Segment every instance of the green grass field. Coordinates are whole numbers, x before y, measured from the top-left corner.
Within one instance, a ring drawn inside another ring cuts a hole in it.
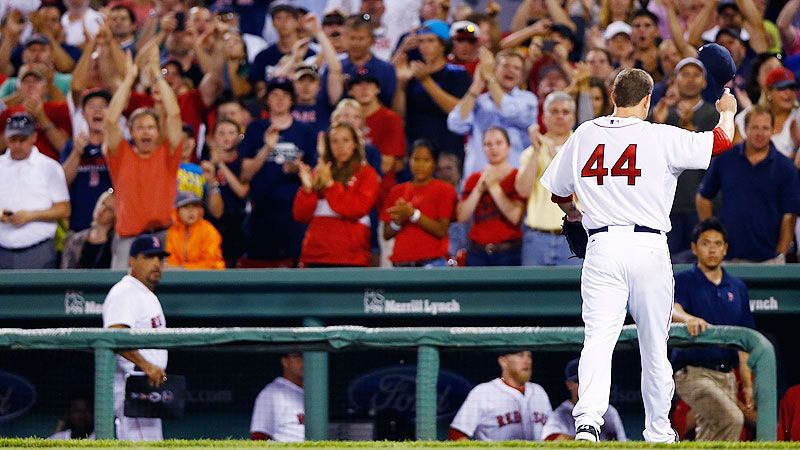
[[[574,442],[536,442],[514,441],[498,443],[476,442],[437,442],[425,441],[391,442],[387,441],[359,442],[327,441],[294,444],[235,440],[171,440],[153,443],[140,443],[109,441],[54,441],[39,439],[0,439],[0,448],[28,448],[85,449],[107,448],[146,449],[161,448],[178,449],[223,448],[228,449],[266,447],[272,448],[329,449],[410,449],[418,450],[433,449],[494,449],[517,448],[572,449],[570,448],[625,449],[672,448],[677,449],[766,449],[799,448],[800,443],[782,442],[751,442],[739,443],[717,442],[685,442],[677,444],[650,444],[642,442],[604,442],[596,444],[590,444]]]

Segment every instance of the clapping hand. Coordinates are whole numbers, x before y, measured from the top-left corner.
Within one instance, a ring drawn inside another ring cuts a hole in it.
[[[395,205],[387,209],[392,221],[398,224],[402,224],[406,222],[414,213],[414,206],[401,197],[397,199]]]
[[[315,169],[315,186],[319,189],[325,189],[331,186],[334,182],[332,174],[332,164],[329,162],[324,162],[320,160],[317,165]]]
[[[305,191],[310,193],[313,189],[314,181],[314,177],[311,168],[301,160],[297,162],[298,174],[301,181],[302,186]]]

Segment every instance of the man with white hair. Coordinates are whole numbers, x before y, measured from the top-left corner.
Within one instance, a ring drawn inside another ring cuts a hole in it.
[[[563,91],[554,91],[546,97],[543,106],[543,120],[547,130],[542,136],[536,123],[528,129],[531,144],[520,156],[520,167],[515,183],[515,189],[519,195],[528,199],[524,227],[522,255],[522,265],[530,266],[581,265],[581,260],[577,258],[569,258],[572,254],[566,241],[561,234],[563,212],[556,204],[550,201],[550,193],[538,181],[564,143],[569,137],[576,122],[576,105],[573,97]]]

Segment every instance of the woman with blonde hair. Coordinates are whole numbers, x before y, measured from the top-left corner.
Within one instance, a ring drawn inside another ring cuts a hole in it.
[[[365,160],[364,143],[357,129],[347,122],[337,122],[322,137],[320,158],[314,170],[304,163],[299,163],[299,174],[302,185],[296,195],[293,208],[294,220],[309,224],[303,243],[300,258],[301,267],[367,266],[370,262],[370,231],[371,221],[368,214],[377,201],[379,178],[376,172]]]

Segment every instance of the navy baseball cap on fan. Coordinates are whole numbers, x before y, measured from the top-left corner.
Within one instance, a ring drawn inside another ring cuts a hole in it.
[[[380,82],[376,76],[370,72],[368,68],[364,66],[358,66],[353,72],[349,74],[348,83],[348,89],[354,85],[364,82],[370,82],[376,85],[380,86]]]
[[[137,237],[133,242],[130,249],[129,257],[135,257],[139,255],[150,256],[156,256],[165,257],[170,256],[170,253],[165,250],[161,239],[155,235],[145,234]]]
[[[175,208],[180,208],[189,205],[202,205],[202,199],[192,192],[182,191],[177,193],[175,204]]]
[[[697,59],[702,63],[705,68],[707,84],[712,93],[714,98],[720,98],[724,90],[725,85],[733,78],[736,72],[736,66],[730,53],[727,49],[715,43],[710,43],[701,47],[698,52]]]
[[[44,45],[49,45],[50,41],[47,37],[41,34],[32,34],[29,38],[24,41],[23,48],[27,48],[31,45],[39,44]]]
[[[4,135],[7,138],[15,136],[23,136],[27,138],[35,132],[36,122],[32,116],[26,113],[15,113],[6,120]]]
[[[270,8],[269,12],[271,17],[273,17],[280,12],[287,12],[291,14],[296,17],[300,15],[298,9],[291,5],[285,2],[276,2]]]
[[[267,96],[274,90],[278,89],[283,90],[288,93],[294,98],[295,94],[294,87],[292,83],[288,78],[281,77],[270,79],[267,83]]]
[[[571,381],[578,382],[578,371],[579,359],[575,358],[567,363],[565,367],[565,381]]]

